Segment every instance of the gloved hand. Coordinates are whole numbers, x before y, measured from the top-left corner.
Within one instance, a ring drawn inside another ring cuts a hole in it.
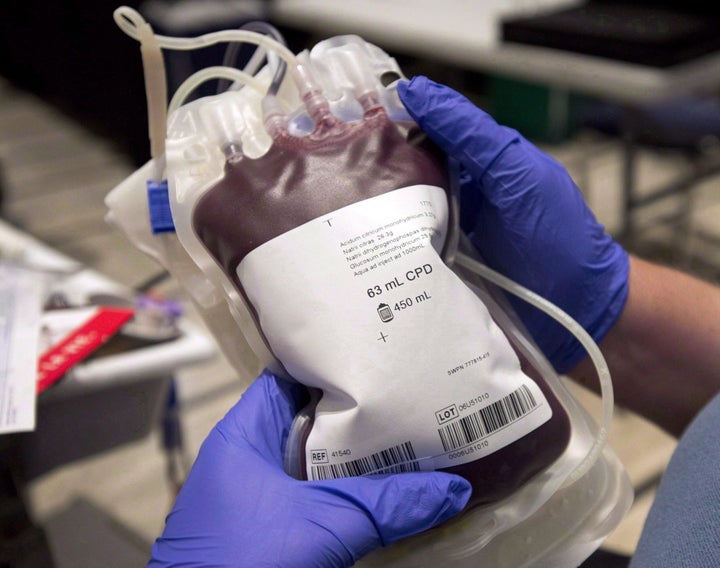
[[[598,343],[604,337],[621,313],[628,295],[628,254],[604,230],[587,206],[582,195],[566,171],[559,163],[522,137],[517,131],[497,124],[491,117],[454,90],[423,77],[399,84],[398,92],[405,107],[424,132],[448,155],[456,159],[461,166],[461,226],[489,266],[554,303],[578,321]],[[566,373],[587,355],[578,341],[561,326],[540,311],[512,296],[511,301],[521,319],[541,349],[559,372]]]
[[[238,402],[209,434],[167,520],[164,532],[154,545],[149,566],[280,566],[284,568],[333,567],[350,566],[362,556],[377,548],[434,526],[458,513],[466,504],[471,492],[469,483],[460,477],[439,472],[394,474],[320,481],[297,481],[284,473],[282,448],[299,405],[302,388],[265,372],[250,387]]]

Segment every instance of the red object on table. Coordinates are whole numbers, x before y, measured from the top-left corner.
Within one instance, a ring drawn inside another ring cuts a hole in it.
[[[38,395],[56,382],[73,366],[81,361],[102,345],[111,337],[133,316],[134,312],[133,308],[99,307],[94,314],[81,325],[75,329],[41,355],[39,359],[37,385],[36,390]]]

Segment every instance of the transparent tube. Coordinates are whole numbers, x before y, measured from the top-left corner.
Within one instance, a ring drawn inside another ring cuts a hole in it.
[[[607,441],[610,425],[612,420],[614,400],[612,383],[608,366],[600,350],[592,338],[579,323],[557,306],[526,288],[462,253],[458,252],[455,257],[455,262],[459,265],[478,274],[487,280],[538,308],[563,326],[576,337],[586,350],[592,360],[597,372],[601,390],[602,404],[601,414],[595,441],[586,455],[574,470],[569,475],[565,485],[571,484],[585,475],[600,456]]]
[[[262,62],[267,58],[269,65],[274,71],[272,80],[268,89],[268,95],[277,95],[284,77],[287,66],[285,62],[278,59],[277,55],[273,52],[269,52],[262,47],[258,47],[253,54],[243,70],[247,73],[252,74],[257,72]],[[283,37],[277,29],[267,22],[256,21],[252,21],[241,26],[240,30],[254,31],[271,37],[281,44],[286,45]],[[222,63],[223,66],[234,68],[241,46],[237,43],[233,43],[228,48]],[[229,86],[225,82],[221,82],[218,86],[218,92],[224,92]]]
[[[308,113],[319,129],[334,126],[336,122],[332,116],[327,101],[309,69],[299,61],[293,52],[280,42],[264,34],[246,30],[224,30],[192,38],[180,38],[158,35],[154,35],[153,41],[158,48],[181,50],[193,50],[211,46],[218,43],[231,43],[242,42],[252,44],[275,53],[285,65],[278,68],[278,72],[284,76],[284,67],[287,67],[301,99]],[[115,10],[114,19],[119,28],[130,37],[140,41],[142,32],[151,29],[140,13],[130,7],[124,6]],[[285,119],[274,113],[265,117],[269,133],[274,132],[281,136],[285,133]],[[280,88],[276,80],[271,83],[265,99],[274,99],[274,90]]]
[[[151,176],[154,181],[159,181],[163,178],[165,162],[164,158],[167,117],[167,89],[165,68],[161,50],[151,27],[143,21],[138,27],[138,39],[140,43],[145,85],[148,116],[148,134],[150,141],[150,156],[155,159],[155,165]]]
[[[226,30],[210,33],[191,38],[181,38],[159,35],[154,36],[160,48],[185,51],[199,49],[222,43],[245,42],[265,48],[277,54],[287,65],[299,90],[302,95],[319,92],[319,88],[305,68],[299,62],[295,54],[277,40],[260,33],[244,30]],[[137,40],[139,39],[139,29],[146,24],[142,16],[135,10],[126,6],[115,9],[114,19],[119,28],[129,36]]]
[[[229,67],[213,66],[201,70],[191,75],[178,87],[171,100],[168,109],[168,116],[175,111],[183,104],[192,91],[208,80],[217,79],[224,79],[242,84],[250,87],[264,95],[265,87],[261,81],[243,71]]]

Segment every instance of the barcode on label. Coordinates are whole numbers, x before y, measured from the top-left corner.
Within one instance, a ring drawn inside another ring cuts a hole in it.
[[[517,420],[538,406],[534,396],[526,385],[522,386],[496,402],[482,408],[476,412],[438,429],[438,433],[445,451],[453,451],[482,438]]]
[[[420,470],[413,447],[409,441],[365,457],[343,463],[311,466],[310,476],[314,480],[331,479],[366,475],[374,473],[399,473],[416,471]]]

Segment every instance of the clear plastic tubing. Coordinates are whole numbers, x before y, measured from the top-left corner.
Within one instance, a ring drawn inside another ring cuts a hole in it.
[[[225,30],[206,34],[192,38],[178,38],[160,35],[156,35],[156,42],[162,48],[176,50],[193,50],[211,46],[218,43],[228,43],[241,42],[253,44],[276,53],[288,66],[291,71],[294,81],[300,92],[301,98],[317,94],[320,90],[306,69],[300,63],[294,53],[281,43],[267,35],[246,30]],[[126,6],[121,6],[114,11],[114,19],[119,28],[130,37],[139,41],[139,29],[146,24],[142,16],[135,10]]]
[[[614,395],[609,369],[603,355],[592,338],[577,321],[558,307],[535,293],[458,251],[455,258],[456,263],[478,274],[484,278],[536,307],[565,327],[583,345],[594,364],[597,372],[601,391],[602,405],[600,421],[594,443],[584,458],[570,474],[565,485],[570,485],[585,475],[599,458],[607,441],[609,430],[613,415]]]

